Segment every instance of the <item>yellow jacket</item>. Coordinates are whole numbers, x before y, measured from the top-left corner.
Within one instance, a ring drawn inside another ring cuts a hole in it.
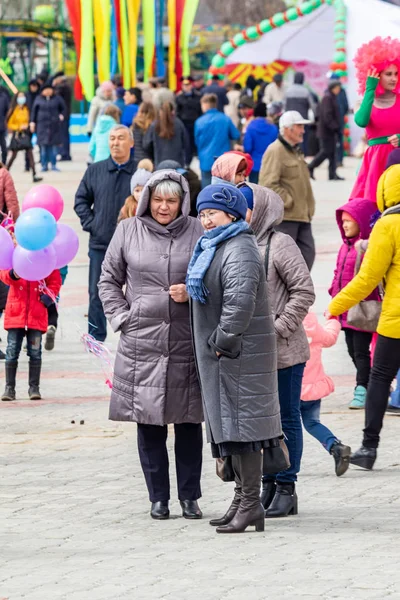
[[[396,339],[400,338],[400,165],[393,165],[383,173],[379,181],[377,193],[377,204],[380,211],[386,213],[378,221],[372,231],[367,251],[358,274],[331,302],[328,309],[332,315],[338,316],[367,297],[378,285],[382,281],[384,281],[385,293],[382,307],[382,311],[377,330],[380,335]]]
[[[7,126],[10,131],[21,131],[24,127],[28,127],[29,123],[29,110],[27,106],[16,106],[10,117],[8,121]]]

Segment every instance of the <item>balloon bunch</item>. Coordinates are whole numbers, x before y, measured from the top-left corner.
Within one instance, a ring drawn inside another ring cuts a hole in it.
[[[22,213],[15,224],[15,239],[17,243],[16,248],[10,233],[10,227],[0,227],[0,269],[14,269],[18,276],[29,281],[40,281],[49,276],[53,270],[66,266],[76,256],[79,246],[79,240],[72,228],[67,225],[57,223],[63,213],[64,203],[60,193],[52,186],[44,184],[31,189],[25,197],[22,206]]]
[[[105,382],[108,387],[112,390],[112,382],[114,370],[113,367],[114,362],[114,358],[112,354],[108,348],[101,342],[97,341],[94,337],[87,333],[83,333],[81,336],[81,341],[85,348],[86,352],[90,353],[94,355],[100,359],[103,372],[106,379]]]

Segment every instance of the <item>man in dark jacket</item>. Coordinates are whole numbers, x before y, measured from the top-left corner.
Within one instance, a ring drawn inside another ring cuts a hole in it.
[[[304,119],[309,119],[309,111],[312,110],[315,118],[316,114],[316,104],[309,90],[304,86],[304,73],[300,72],[296,72],[294,75],[294,81],[292,85],[288,87],[285,93],[284,102],[286,111],[296,111],[300,113]],[[307,146],[309,130],[309,126],[305,126],[305,132],[302,147],[304,155],[307,156]]]
[[[66,109],[64,101],[60,96],[56,96],[53,87],[48,83],[42,86],[40,94],[35,101],[30,116],[30,127],[31,133],[36,132],[38,144],[40,148],[41,154],[42,171],[48,171],[48,163],[51,163],[53,172],[59,170],[56,163],[57,147],[62,143],[61,128],[61,123],[63,122]]]
[[[72,91],[63,72],[55,73],[53,80],[53,86],[57,95],[61,97],[64,101],[66,108],[64,115],[64,119],[61,125],[62,143],[60,146],[61,161],[71,161],[70,150],[70,139],[69,130],[72,99]]]
[[[200,100],[201,98],[200,94],[193,89],[193,81],[192,77],[182,78],[182,91],[176,98],[176,113],[183,123],[187,131],[190,143],[190,154],[188,164],[190,164],[196,150],[194,136],[194,124],[197,118],[201,117],[202,113]]]
[[[339,95],[337,97],[339,107],[340,117],[340,129],[338,139],[337,158],[338,166],[342,166],[344,157],[344,138],[345,118],[349,111],[349,105],[347,95],[345,90],[342,85]],[[330,77],[331,80],[340,80],[339,76],[334,72]]]
[[[111,156],[107,159],[90,165],[84,175],[75,197],[75,211],[80,219],[83,230],[90,233],[89,246],[89,295],[88,332],[99,341],[105,341],[107,333],[106,320],[101,302],[99,298],[97,285],[100,278],[102,264],[107,248],[116,228],[118,216],[126,198],[131,194],[130,185],[131,179],[136,167],[134,160],[131,156],[131,150],[133,146],[133,138],[132,131],[124,125],[117,125],[110,130],[109,144]]]
[[[10,96],[8,92],[4,87],[0,85],[0,137],[1,159],[4,165],[7,161],[7,145],[6,140],[7,126],[6,119],[8,111],[10,107]]]
[[[340,116],[339,107],[337,99],[341,89],[341,83],[337,80],[330,80],[328,89],[321,102],[319,119],[318,136],[320,140],[321,150],[309,165],[310,176],[314,179],[314,169],[321,165],[327,158],[329,161],[329,180],[343,180],[336,172],[336,167],[337,163],[336,158],[338,135],[340,131]]]
[[[201,93],[204,97],[204,95],[215,94],[218,100],[217,108],[220,112],[224,112],[224,106],[228,105],[229,101],[227,96],[227,92],[226,88],[219,85],[220,80],[218,75],[213,75],[211,84],[204,87]]]

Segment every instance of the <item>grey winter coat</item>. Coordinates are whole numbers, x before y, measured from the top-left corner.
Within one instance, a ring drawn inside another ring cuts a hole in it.
[[[114,331],[121,332],[116,358],[109,419],[157,425],[173,423],[200,423],[203,419],[201,397],[196,371],[191,339],[188,303],[177,303],[170,298],[169,289],[171,285],[184,283],[189,260],[195,245],[202,232],[200,222],[188,216],[190,208],[190,195],[186,179],[174,171],[158,171],[145,187],[138,205],[136,216],[120,223],[111,241],[104,260],[99,285],[99,293],[106,316]],[[180,182],[184,192],[181,215],[167,226],[160,225],[148,213],[152,187],[165,178]]]
[[[201,385],[208,442],[219,444],[225,442],[250,442],[270,439],[281,435],[280,411],[277,387],[276,354],[276,343],[273,325],[273,317],[268,305],[264,268],[261,262],[254,236],[251,231],[243,233],[222,243],[217,249],[213,260],[204,278],[204,283],[209,292],[206,303],[191,301],[191,309],[194,347]],[[217,357],[216,352],[221,352],[221,357]]]
[[[315,299],[314,287],[309,271],[300,251],[293,239],[289,236],[280,232],[273,232],[273,228],[283,221],[284,207],[283,202],[276,192],[261,186],[248,183],[249,187],[253,188],[254,204],[250,225],[256,236],[258,245],[264,261],[267,242],[270,238],[268,274],[267,288],[270,295],[275,316],[275,331],[277,335],[278,357],[278,369],[282,369],[306,362],[310,356],[309,346],[307,338],[302,322]]]

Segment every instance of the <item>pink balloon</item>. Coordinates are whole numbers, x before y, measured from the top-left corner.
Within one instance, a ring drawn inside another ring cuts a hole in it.
[[[22,206],[22,210],[25,211],[31,208],[42,208],[48,210],[58,222],[63,212],[64,206],[64,202],[62,197],[58,190],[52,186],[45,184],[41,184],[31,189],[24,198]]]
[[[0,270],[8,270],[12,268],[12,259],[14,251],[14,244],[11,236],[5,228],[0,226]]]
[[[13,256],[13,269],[18,276],[29,281],[38,281],[49,276],[55,268],[56,260],[56,253],[52,245],[51,245],[41,250],[33,251],[27,250],[18,245],[15,249]]]
[[[64,224],[57,224],[57,233],[55,238],[51,245],[54,249],[57,255],[56,264],[57,269],[64,267],[74,259],[79,249],[79,240],[77,235],[73,229],[69,226]]]

